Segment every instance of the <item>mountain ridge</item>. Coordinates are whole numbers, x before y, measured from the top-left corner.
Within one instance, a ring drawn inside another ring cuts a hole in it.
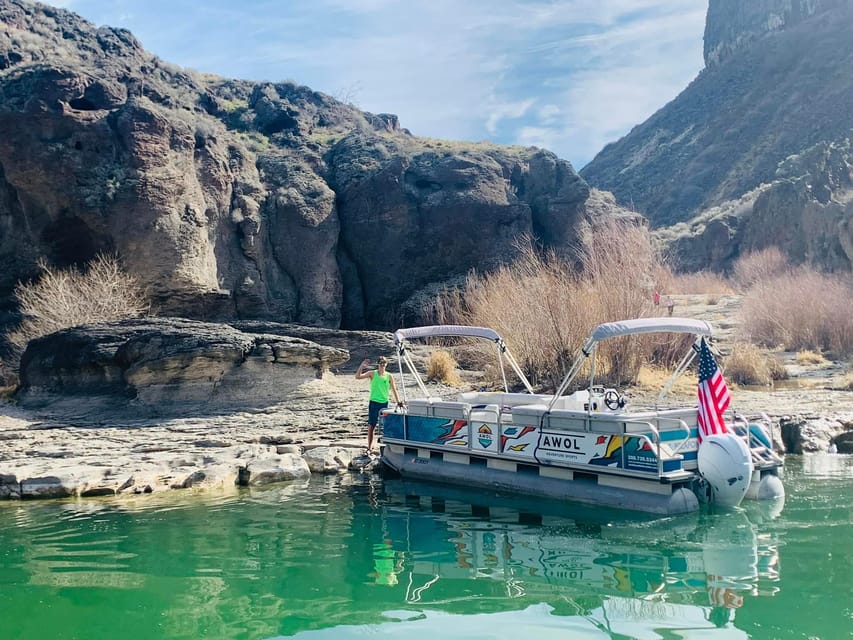
[[[796,262],[810,262],[832,271],[853,269],[850,181],[853,160],[849,143],[853,129],[853,78],[848,71],[853,65],[853,2],[842,0],[814,2],[763,0],[749,6],[751,18],[743,22],[743,5],[727,0],[710,0],[705,50],[710,63],[682,93],[623,138],[605,147],[580,173],[591,185],[614,193],[618,202],[629,203],[660,229],[682,223],[694,227],[689,238],[679,238],[674,250],[686,268],[727,269],[741,252],[763,248],[773,241]],[[714,207],[729,211],[725,226],[711,231],[700,221],[713,217]],[[742,204],[747,193],[765,189],[762,185],[777,185],[757,201],[758,210]],[[762,231],[776,224],[789,226],[762,239]],[[788,7],[785,20],[772,11],[781,7]],[[726,38],[709,39],[708,33],[730,33]],[[814,153],[817,148],[835,149],[833,153]],[[815,236],[801,238],[803,231],[815,231]],[[737,32],[738,24],[746,24],[746,31]],[[775,212],[766,208],[772,198]],[[757,19],[763,7],[765,21]],[[713,23],[728,18],[729,24]]]

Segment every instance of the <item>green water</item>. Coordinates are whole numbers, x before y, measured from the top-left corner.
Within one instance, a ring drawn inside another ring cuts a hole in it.
[[[822,638],[853,638],[853,456],[825,456],[787,459],[785,504],[751,505],[734,513],[690,515],[658,520],[627,518],[614,511],[557,509],[547,504],[506,504],[475,494],[424,496],[428,488],[372,477],[314,478],[306,484],[240,492],[226,496],[199,495],[147,496],[134,500],[0,503],[0,639],[274,638],[295,636],[301,640],[351,638],[510,638],[514,640],[562,638]]]

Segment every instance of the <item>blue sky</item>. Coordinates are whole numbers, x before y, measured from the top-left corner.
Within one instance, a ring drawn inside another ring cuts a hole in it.
[[[366,111],[395,113],[416,136],[541,146],[552,150],[580,169],[607,143],[618,139],[677,95],[700,72],[706,0],[57,0],[53,4],[71,9],[93,23],[130,29],[150,52],[173,64],[234,78],[275,81],[290,80],[352,102]]]

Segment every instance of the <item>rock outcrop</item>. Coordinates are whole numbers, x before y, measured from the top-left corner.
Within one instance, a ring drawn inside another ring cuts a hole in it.
[[[607,146],[580,174],[595,187],[612,191],[621,203],[631,203],[658,228],[690,220],[693,227],[702,226],[704,235],[680,253],[691,256],[690,268],[720,266],[740,252],[774,243],[797,260],[809,260],[826,269],[851,269],[851,258],[849,137],[853,126],[853,79],[847,71],[853,64],[853,3],[848,0],[758,0],[754,2],[711,0],[705,32],[706,69],[676,98],[620,140]],[[791,172],[791,156],[798,156],[804,170]],[[725,209],[730,215],[721,217],[714,207]],[[827,180],[829,173],[839,179]]]
[[[572,241],[590,189],[569,164],[546,151],[419,139],[400,127],[395,115],[367,113],[298,84],[230,80],[179,69],[153,56],[126,30],[94,26],[70,12],[20,0],[0,0],[0,297],[0,323],[14,321],[11,292],[15,283],[37,275],[36,260],[43,255],[55,266],[82,265],[98,253],[114,253],[151,292],[160,314],[211,320],[260,319],[336,328],[392,328],[400,319],[398,306],[415,292],[464,274],[512,260],[518,235],[535,234],[547,248],[565,249]]]
[[[739,51],[749,47],[755,41],[768,34],[788,29],[815,15],[823,12],[851,6],[850,0],[750,0],[746,3],[742,0],[710,0],[704,39],[704,58],[706,65],[710,67],[720,64]]]
[[[689,272],[707,269],[726,272],[739,255],[775,246],[783,247],[791,262],[816,264],[829,271],[846,272],[853,268],[853,131],[851,136],[837,143],[821,143],[801,154],[792,156],[781,163],[772,182],[761,186],[736,200],[723,203],[704,212],[678,229],[664,229],[661,233],[680,266]]]
[[[17,401],[25,408],[44,408],[72,419],[85,420],[92,416],[102,420],[213,414],[260,408],[281,402],[290,392],[311,379],[321,377],[323,372],[348,360],[349,355],[346,351],[287,336],[242,332],[229,326],[172,318],[156,318],[78,327],[57,332],[30,342],[21,360],[21,383]]]

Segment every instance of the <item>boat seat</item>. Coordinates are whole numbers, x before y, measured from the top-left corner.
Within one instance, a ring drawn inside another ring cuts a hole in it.
[[[453,419],[468,419],[471,408],[470,404],[461,402],[434,400],[431,403],[432,416]]]
[[[549,411],[546,404],[524,404],[512,407],[512,412],[514,416],[531,416],[540,417]]]
[[[432,403],[436,400],[433,398],[419,398],[415,399],[411,399],[407,401],[408,414],[415,416],[428,416],[432,415],[432,408],[431,410]]]
[[[489,404],[482,407],[472,409],[470,413],[470,421],[473,423],[497,423],[498,419],[498,414],[499,408],[497,404]]]

